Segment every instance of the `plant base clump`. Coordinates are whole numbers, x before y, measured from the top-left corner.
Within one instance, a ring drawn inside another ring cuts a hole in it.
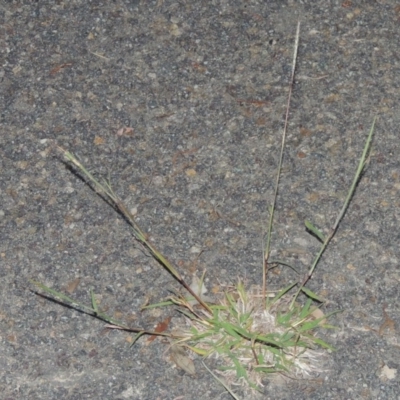
[[[189,326],[174,333],[180,337],[172,346],[184,346],[204,357],[216,357],[220,362],[219,372],[225,379],[227,384],[240,384],[258,390],[263,386],[262,382],[266,374],[300,378],[312,377],[323,371],[322,367],[326,352],[322,352],[320,348],[332,348],[313,334],[319,326],[324,326],[327,317],[316,307],[312,305],[312,299],[307,299],[302,307],[297,303],[291,308],[290,304],[293,296],[289,295],[285,289],[272,298],[265,299],[259,286],[246,291],[241,281],[236,286],[230,288],[224,292],[217,304],[211,305],[211,313],[195,305],[189,300],[179,296],[171,298],[172,302],[180,306],[179,311],[185,315]]]

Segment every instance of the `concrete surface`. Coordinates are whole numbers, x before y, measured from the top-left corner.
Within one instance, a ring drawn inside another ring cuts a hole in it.
[[[63,164],[51,145],[53,141],[73,152],[96,173],[110,178],[116,192],[138,214],[138,222],[189,280],[193,271],[207,269],[208,285],[234,282],[239,275],[254,283],[260,280],[262,236],[266,228],[267,208],[272,198],[291,67],[296,20],[302,21],[297,70],[273,243],[274,254],[290,260],[304,273],[318,248],[318,242],[304,231],[303,220],[312,219],[322,230],[331,227],[345,197],[374,116],[378,116],[371,160],[336,236],[308,286],[328,300],[324,310],[344,310],[331,320],[339,329],[322,334],[338,350],[329,355],[329,370],[310,381],[293,381],[281,386],[266,383],[263,399],[399,399],[399,286],[400,152],[398,103],[400,96],[400,6],[395,1],[199,1],[127,1],[8,1],[0,3],[1,26],[0,149],[1,154],[0,205],[0,387],[2,399],[226,399],[231,398],[195,359],[197,374],[193,377],[176,368],[165,353],[167,346],[160,340],[128,347],[133,335],[119,331],[103,332],[103,322],[35,295],[27,279],[36,279],[58,290],[72,291],[74,297],[87,303],[90,287],[99,295],[100,306],[134,326],[152,328],[170,312],[139,312],[144,301],[158,302],[179,285],[135,244],[126,223]],[[289,269],[271,275],[270,286],[275,287],[297,278]],[[249,399],[238,389],[238,396]]]

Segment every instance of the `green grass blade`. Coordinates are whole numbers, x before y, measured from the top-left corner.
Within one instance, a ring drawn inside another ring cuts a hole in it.
[[[297,332],[302,333],[315,330],[323,319],[325,319],[325,317],[322,318],[313,320],[307,320],[307,321],[302,323],[301,325],[296,328]]]
[[[252,317],[251,319],[252,312],[247,312],[249,313],[240,314],[239,319],[240,326],[241,325],[248,326],[252,321]]]
[[[29,280],[30,282],[55,298],[63,301],[70,304],[79,306],[80,307],[84,310],[91,312],[95,312],[94,308],[90,307],[87,306],[77,301],[62,293],[50,288],[39,282],[33,281],[34,280]]]
[[[267,374],[270,374],[278,372],[278,370],[274,367],[273,367],[255,366],[254,369],[255,371],[260,372]]]
[[[241,339],[241,335],[236,331],[235,327],[234,327],[230,324],[226,322],[221,321],[220,324],[221,327],[231,336],[237,339]]]
[[[247,380],[248,376],[247,377],[247,372],[243,365],[240,362],[236,356],[231,352],[229,352],[228,355],[234,364],[236,369],[236,375],[238,379],[243,378]]]
[[[92,289],[90,289],[90,293],[92,306],[95,313],[98,314],[99,312],[99,311],[95,297],[95,295]]]
[[[310,221],[306,220],[305,223],[306,228],[319,239],[322,243],[325,241],[325,237],[322,232],[319,231]]]
[[[301,309],[299,316],[300,321],[301,320],[305,318],[309,315],[310,311],[310,307],[312,303],[312,301],[309,297],[306,302]]]
[[[248,340],[252,340],[256,335],[241,327],[236,325],[232,325],[232,328],[240,335],[244,338]]]
[[[336,351],[336,349],[335,348],[324,341],[323,340],[308,334],[304,333],[303,335],[313,342],[321,347],[332,351]]]
[[[278,293],[272,300],[272,303],[274,303],[276,302],[292,289],[293,287],[297,285],[297,282],[295,282],[291,284],[284,288],[280,291]]]
[[[303,292],[310,298],[321,303],[325,302],[319,296],[309,289],[305,287],[302,287],[301,290]]]
[[[265,336],[263,335],[257,335],[256,340],[260,342],[263,342],[268,345],[275,346],[278,348],[280,348],[282,347],[282,343],[278,342],[280,341],[275,340],[274,336],[270,335]]]
[[[225,297],[229,304],[228,310],[229,312],[236,321],[238,318],[238,313],[236,309],[236,303],[230,293],[225,293]]]
[[[133,340],[129,347],[132,347],[138,340],[138,339],[146,333],[145,331],[141,331],[140,333],[139,331]]]

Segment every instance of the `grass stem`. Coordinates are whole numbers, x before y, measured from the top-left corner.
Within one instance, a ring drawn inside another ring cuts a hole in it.
[[[85,177],[85,181],[90,183],[95,192],[106,198],[111,204],[115,208],[124,216],[131,226],[136,240],[146,247],[154,258],[175,277],[175,278],[198,302],[206,310],[211,313],[211,309],[201,298],[184,280],[176,268],[172,264],[147,238],[147,236],[136,223],[133,216],[112,189],[110,183],[106,182],[103,184],[98,181],[79,161],[71,152],[67,151],[61,147],[57,146],[58,150],[62,152],[66,159],[76,166]]]
[[[277,174],[276,178],[273,202],[269,212],[270,216],[269,221],[263,260],[263,276],[262,291],[265,303],[266,303],[267,281],[268,261],[270,253],[270,248],[273,224],[274,220],[274,215],[278,193],[282,167],[285,143],[286,141],[287,128],[288,124],[291,99],[294,83],[296,65],[300,32],[300,21],[298,21],[295,39],[294,51],[292,65],[292,69],[289,88],[285,119],[282,137],[280,154]]]
[[[293,307],[297,297],[313,274],[316,267],[328,245],[336,233],[338,227],[346,212],[350,202],[353,196],[366,164],[370,153],[373,135],[376,121],[376,117],[375,117],[369,132],[369,134],[365,143],[362,155],[359,161],[358,166],[353,181],[343,205],[334,224],[330,230],[329,235],[325,239],[309,270],[303,279],[298,290],[291,303],[291,307]],[[317,230],[310,222],[306,222],[306,226],[311,228],[312,231]]]

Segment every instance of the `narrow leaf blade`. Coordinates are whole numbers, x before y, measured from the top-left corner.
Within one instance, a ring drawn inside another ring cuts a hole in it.
[[[323,243],[325,242],[325,237],[322,232],[317,229],[310,221],[306,220],[305,221],[305,225],[307,229],[308,230],[314,235]]]
[[[319,302],[322,303],[325,301],[319,297],[319,296],[309,289],[305,287],[302,287],[301,290],[302,291],[310,298]]]

